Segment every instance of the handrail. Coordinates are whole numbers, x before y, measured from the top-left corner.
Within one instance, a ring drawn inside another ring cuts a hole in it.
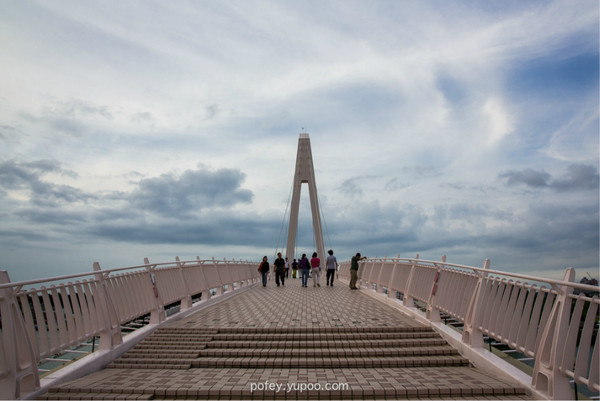
[[[598,287],[574,282],[574,270],[566,269],[563,281],[490,269],[488,259],[481,268],[446,262],[445,255],[440,262],[420,259],[416,258],[372,258],[361,262],[358,274],[359,284],[392,297],[394,293],[402,294],[404,305],[417,313],[415,301],[426,305],[423,317],[433,323],[439,322],[442,312],[465,324],[461,342],[469,348],[482,348],[484,335],[520,351],[535,359],[531,386],[554,399],[571,399],[570,379],[595,391],[600,391],[598,372],[594,365],[599,359],[600,349],[595,316],[599,308]],[[93,337],[100,337],[100,350],[111,350],[123,342],[120,325],[141,316],[150,314],[150,324],[158,324],[166,319],[165,306],[179,302],[181,312],[192,306],[192,297],[202,293],[202,299],[234,290],[236,284],[243,286],[258,282],[256,262],[211,259],[202,261],[198,256],[195,260],[151,263],[146,259],[142,265],[101,270],[99,263],[94,263],[94,271],[11,283],[7,271],[0,272],[0,398],[18,398],[40,387],[37,365],[40,359],[66,350]],[[350,277],[350,262],[340,263],[340,275],[345,279]],[[49,287],[23,289],[44,282],[51,283]],[[592,294],[575,296],[575,289]],[[63,282],[84,277],[89,279]]]
[[[94,261],[94,271],[26,281],[11,282],[7,271],[0,271],[0,369],[0,399],[16,399],[40,389],[38,363],[43,359],[70,349],[95,337],[100,339],[99,350],[112,351],[124,341],[120,325],[150,314],[150,324],[159,324],[166,319],[165,307],[179,302],[180,313],[192,307],[192,299],[200,294],[203,300],[231,291],[238,287],[255,284],[259,280],[255,262],[219,259],[181,261],[177,256],[174,262],[151,263],[145,258],[145,264],[104,270]],[[42,283],[49,283],[49,287],[23,288]]]
[[[575,273],[572,268],[566,268],[563,280],[559,280],[489,269],[489,259],[485,261],[482,268],[447,262],[444,255],[441,261],[423,260],[418,255],[414,258],[372,258],[359,262],[359,269],[356,275],[359,285],[369,290],[387,294],[391,298],[396,295],[409,310],[434,324],[439,324],[442,312],[464,325],[461,342],[464,347],[474,349],[484,349],[484,335],[534,359],[534,366],[530,387],[552,399],[573,399],[570,381],[587,386],[592,392],[600,392],[600,379],[597,366],[600,359],[600,342],[598,333],[598,318],[600,287],[574,282]],[[350,261],[340,263],[340,276],[346,280],[351,277]],[[416,308],[417,302],[425,308],[423,312]],[[574,295],[575,290],[580,292],[579,296]]]
[[[586,291],[598,291],[599,287],[587,284],[578,283],[546,278],[503,271],[487,269],[452,263],[445,262],[411,258],[383,258],[375,257],[359,262],[364,264],[368,261],[391,262],[399,262],[404,261],[412,263],[428,263],[437,266],[454,267],[466,269],[476,272],[484,272],[490,274],[495,274],[533,281],[543,282],[548,284],[552,284],[560,286],[565,285]]]
[[[90,276],[94,275],[96,272],[89,272],[85,273],[80,273],[30,280],[29,280],[0,284],[0,290],[2,289],[16,287],[21,288],[25,286],[48,282],[54,282],[69,279]],[[152,263],[140,265],[125,267],[102,270],[103,274],[108,274],[120,271],[139,269],[143,269],[151,266],[154,267],[172,265],[176,265],[178,262],[162,262],[160,263]],[[195,263],[203,264],[207,262],[219,264],[220,263],[253,263],[248,261],[223,260],[211,259],[197,260],[181,261],[180,264]]]

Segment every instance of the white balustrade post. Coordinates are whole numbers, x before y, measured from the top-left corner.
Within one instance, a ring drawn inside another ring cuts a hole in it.
[[[204,282],[207,286],[205,290],[203,289],[202,297],[203,300],[207,300],[211,298],[210,288],[208,288],[208,279],[207,281],[206,275],[203,268],[203,264],[204,264],[201,260],[199,256],[197,256],[196,259],[198,264],[198,268],[199,268],[203,278]]]
[[[2,330],[0,332],[1,339],[0,372],[0,399],[16,399],[39,388],[40,384],[37,366],[37,359],[30,341],[30,337],[26,332],[25,324],[17,302],[15,292],[10,288],[0,289],[0,314]],[[8,271],[0,271],[0,284],[10,283]],[[28,304],[22,307],[29,307]]]
[[[436,322],[436,323],[441,321],[440,312],[438,308],[434,306],[437,289],[437,284],[442,270],[445,264],[437,265],[437,270],[432,283],[432,286],[428,300],[426,313],[426,317],[432,322]],[[446,262],[446,255],[443,255],[441,259],[442,263]]]
[[[223,284],[221,277],[221,275],[219,272],[219,266],[214,256],[212,258],[213,265],[215,266],[215,270],[217,273],[218,278],[219,276],[219,287],[217,288],[216,295],[221,295],[224,293]]]
[[[390,277],[387,296],[392,298],[396,298],[397,295],[396,295],[395,291],[392,291],[392,286],[395,281],[395,276],[397,273],[398,267],[397,269],[398,261],[394,261],[394,263],[392,267],[392,271],[390,275]],[[397,259],[399,259],[401,254],[397,254]]]
[[[488,274],[487,272],[477,272],[478,279],[469,304],[465,318],[462,337],[462,342],[469,345],[474,348],[480,348],[484,347],[484,341],[483,334],[477,326],[477,318],[478,310],[481,304],[482,287]],[[485,259],[482,269],[489,270],[490,266],[490,259]]]
[[[392,286],[394,282],[396,273],[398,269],[397,267],[398,263],[399,262],[395,261],[392,266],[391,269],[392,269],[388,285],[388,291],[387,296],[392,298],[396,298],[396,296],[395,291],[392,290]],[[391,293],[395,292],[394,293],[394,294]]]
[[[416,268],[417,261],[419,258],[419,254],[416,254],[415,259],[412,263],[411,266],[411,270],[405,286],[404,291],[403,304],[405,307],[414,308],[414,301],[413,297],[409,295],[413,278]]]
[[[241,269],[236,266],[235,270],[237,273],[239,281],[237,281],[238,287],[241,288],[245,285],[244,280],[240,273],[239,273]],[[244,266],[244,261],[240,258],[238,265],[242,266],[243,264]],[[233,281],[235,282],[235,277]],[[235,259],[232,260],[235,261]],[[291,267],[291,262],[290,265]]]
[[[228,270],[226,276],[232,277],[231,266],[229,261],[224,257],[223,260],[223,264],[224,268]],[[224,287],[226,285],[228,285],[228,291],[232,291],[234,289],[233,284],[233,278],[231,284],[231,288],[229,288],[229,283],[225,283],[224,284],[223,279],[221,279],[221,284],[223,288],[223,293],[227,292]],[[222,277],[221,274],[220,277]]]
[[[183,264],[178,256],[176,256],[176,261],[178,268],[182,285],[181,288],[183,288],[184,292],[182,295],[180,302],[180,310],[186,310],[192,307],[192,299],[188,284],[184,274],[183,268]]]
[[[164,321],[166,319],[166,315],[162,298],[158,289],[156,277],[154,273],[155,266],[150,265],[148,258],[144,258],[145,267],[153,290],[154,305],[151,311],[150,322],[152,324],[157,324]]]
[[[535,388],[540,391],[548,394],[551,399],[573,399],[573,390],[571,389],[569,377],[561,374],[559,370],[560,359],[562,355],[560,346],[565,344],[568,331],[572,302],[569,297],[573,292],[573,287],[565,285],[558,288],[553,285],[553,288],[557,290],[558,294],[553,306],[551,313],[543,333],[535,354],[535,363],[533,372],[532,383]],[[570,282],[574,282],[575,276],[575,270],[572,268],[567,268],[562,281]]]
[[[94,262],[93,267],[95,272],[95,277],[98,282],[97,288],[99,292],[98,294],[100,298],[99,300],[94,300],[97,306],[101,310],[104,320],[103,328],[100,334],[100,350],[109,350],[122,343],[122,334],[120,328],[120,323],[112,300],[109,294],[105,278],[98,262]]]
[[[388,290],[389,293],[389,282],[383,283],[381,282],[381,278],[383,274],[384,268],[386,267],[387,261],[387,255],[384,255],[383,261],[380,261],[381,265],[378,276],[375,278],[377,286],[376,288],[376,292],[378,293],[382,293],[384,292],[384,288],[385,286]]]

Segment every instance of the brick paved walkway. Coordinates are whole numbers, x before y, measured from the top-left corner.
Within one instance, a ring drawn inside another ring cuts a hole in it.
[[[524,390],[478,372],[436,333],[358,291],[352,291],[340,281],[327,288],[323,279],[320,287],[301,288],[299,279],[288,279],[286,287],[276,287],[272,280],[266,288],[259,286],[160,329],[104,370],[52,389],[41,398],[48,399],[366,399],[441,399],[529,399]]]

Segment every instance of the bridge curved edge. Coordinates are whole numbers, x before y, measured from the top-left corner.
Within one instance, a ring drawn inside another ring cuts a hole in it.
[[[69,381],[77,379],[98,371],[104,368],[150,335],[157,329],[165,325],[181,320],[194,314],[206,308],[227,300],[234,296],[242,293],[255,287],[258,283],[248,285],[234,289],[235,290],[216,295],[206,300],[198,302],[190,308],[166,318],[161,323],[152,323],[124,337],[122,343],[109,350],[99,350],[80,359],[58,370],[52,374],[40,379],[40,387],[33,392],[27,394],[23,399],[34,399],[38,396],[47,392],[50,388]]]
[[[406,316],[411,318],[424,325],[432,328],[437,332],[454,348],[464,357],[470,361],[476,368],[486,373],[502,379],[516,386],[527,388],[534,399],[550,399],[547,395],[534,388],[531,383],[531,376],[513,366],[494,354],[482,348],[474,348],[466,344],[462,340],[462,335],[440,322],[433,322],[426,318],[423,313],[414,308],[409,308],[405,306],[400,302],[382,293],[366,289],[363,293],[376,300],[390,306]],[[340,281],[348,282],[341,278]]]

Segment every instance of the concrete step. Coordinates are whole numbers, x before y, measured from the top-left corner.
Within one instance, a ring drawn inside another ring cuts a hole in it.
[[[238,349],[226,348],[213,349],[213,348],[202,350],[199,354],[200,358],[212,357],[215,358],[243,358],[247,357],[260,358],[272,358],[289,359],[309,357],[322,358],[372,357],[385,357],[387,358],[398,357],[436,355],[458,355],[458,352],[450,346],[432,346],[428,347],[381,348],[332,348],[334,349],[321,348],[283,349],[276,351],[272,349]]]
[[[278,333],[268,334],[246,333],[237,333],[227,334],[221,333],[213,335],[213,341],[252,341],[256,342],[267,341],[338,341],[361,340],[398,339],[431,338],[439,338],[439,334],[432,331],[426,331],[422,332],[380,332],[368,333],[364,332],[356,333],[339,333],[335,334],[311,333]]]
[[[203,341],[211,341],[214,335],[201,335],[197,336],[185,335],[179,335],[175,334],[171,335],[164,334],[156,335],[158,334],[153,334],[145,340],[157,343],[164,342],[169,342],[174,340],[180,343],[185,343]]]
[[[433,328],[421,326],[414,327],[396,326],[380,326],[378,327],[280,327],[276,328],[260,327],[254,327],[236,328],[228,327],[215,329],[221,334],[296,334],[319,333],[331,333],[335,334],[348,333],[397,333],[420,332],[432,332]]]
[[[274,368],[291,369],[314,368],[379,368],[402,367],[430,367],[453,366],[468,366],[470,361],[458,355],[448,355],[446,356],[422,356],[400,357],[368,357],[326,358],[316,357],[294,358],[290,357],[272,358],[255,358],[251,357],[231,358],[202,358],[194,360],[191,365],[192,368],[232,368],[251,369]]]
[[[284,349],[323,348],[350,348],[354,349],[359,348],[390,348],[424,346],[435,346],[448,344],[438,336],[430,338],[391,339],[369,340],[348,340],[344,341],[328,340],[313,340],[309,341],[305,340],[261,341],[262,342],[252,341],[226,341],[216,340],[206,344],[206,348],[251,348],[260,349],[264,348],[271,349]]]
[[[169,326],[171,327],[161,327],[155,330],[154,334],[162,334],[164,333],[171,334],[175,333],[179,335],[188,334],[194,334],[192,335],[201,334],[205,334],[207,335],[216,333],[220,330],[216,328],[195,328],[175,327]]]
[[[317,399],[313,394],[307,391],[293,390],[289,391],[285,390],[275,393],[271,391],[265,391],[223,387],[182,391],[174,390],[161,390],[150,393],[120,392],[91,392],[85,391],[80,392],[72,391],[68,392],[52,391],[37,399],[43,400],[171,400],[175,399],[186,400],[196,400],[200,399],[211,400],[268,400],[285,399],[300,400]],[[485,399],[500,400],[530,400],[523,390],[508,387],[486,388],[474,388],[461,390],[453,389],[438,389],[426,387],[413,387],[411,388],[384,388],[373,390],[354,389],[330,391],[321,390],[318,394],[318,399],[346,400],[362,400],[366,399],[383,400],[425,399],[442,400],[459,400],[470,399],[481,400]]]
[[[141,349],[147,348],[158,349],[171,349],[175,347],[180,348],[195,348],[200,345],[209,343],[209,340],[200,341],[192,342],[182,342],[175,339],[171,341],[163,340],[157,341],[150,339],[146,339],[135,347]]]
[[[93,393],[87,392],[54,392],[52,391],[37,399],[44,400],[116,400],[155,400],[157,399],[155,395],[150,393],[146,394],[126,393],[117,393],[97,392]]]
[[[192,366],[193,359],[183,360],[185,359],[178,359],[174,360],[172,359],[150,360],[137,360],[132,358],[131,360],[118,360],[111,363],[106,367],[110,369],[160,369],[164,370],[169,369],[176,369],[187,370],[191,368]]]
[[[172,352],[167,352],[144,350],[140,351],[132,350],[121,356],[118,360],[125,360],[134,358],[139,359],[153,359],[153,360],[166,358],[173,359],[193,359],[198,357],[201,351],[197,350],[187,350],[183,352],[176,350]]]
[[[379,399],[443,399],[448,400],[461,399],[491,399],[496,400],[515,399],[531,399],[522,388],[491,379],[468,367],[418,367],[414,368],[390,368],[376,369],[370,368],[334,370],[326,368],[308,369],[302,372],[308,379],[299,379],[297,369],[286,369],[268,368],[258,375],[230,369],[197,369],[186,371],[172,371],[156,370],[137,375],[138,380],[119,380],[126,372],[116,371],[110,375],[103,375],[102,380],[72,382],[53,389],[39,399],[114,399],[153,399],[157,400],[192,399],[242,399],[246,400],[277,399]],[[252,387],[252,383],[264,384],[268,377],[268,383],[284,386],[282,391],[265,388]],[[300,389],[301,384],[320,387]],[[430,382],[427,377],[435,378]],[[326,389],[327,382],[331,386]]]

